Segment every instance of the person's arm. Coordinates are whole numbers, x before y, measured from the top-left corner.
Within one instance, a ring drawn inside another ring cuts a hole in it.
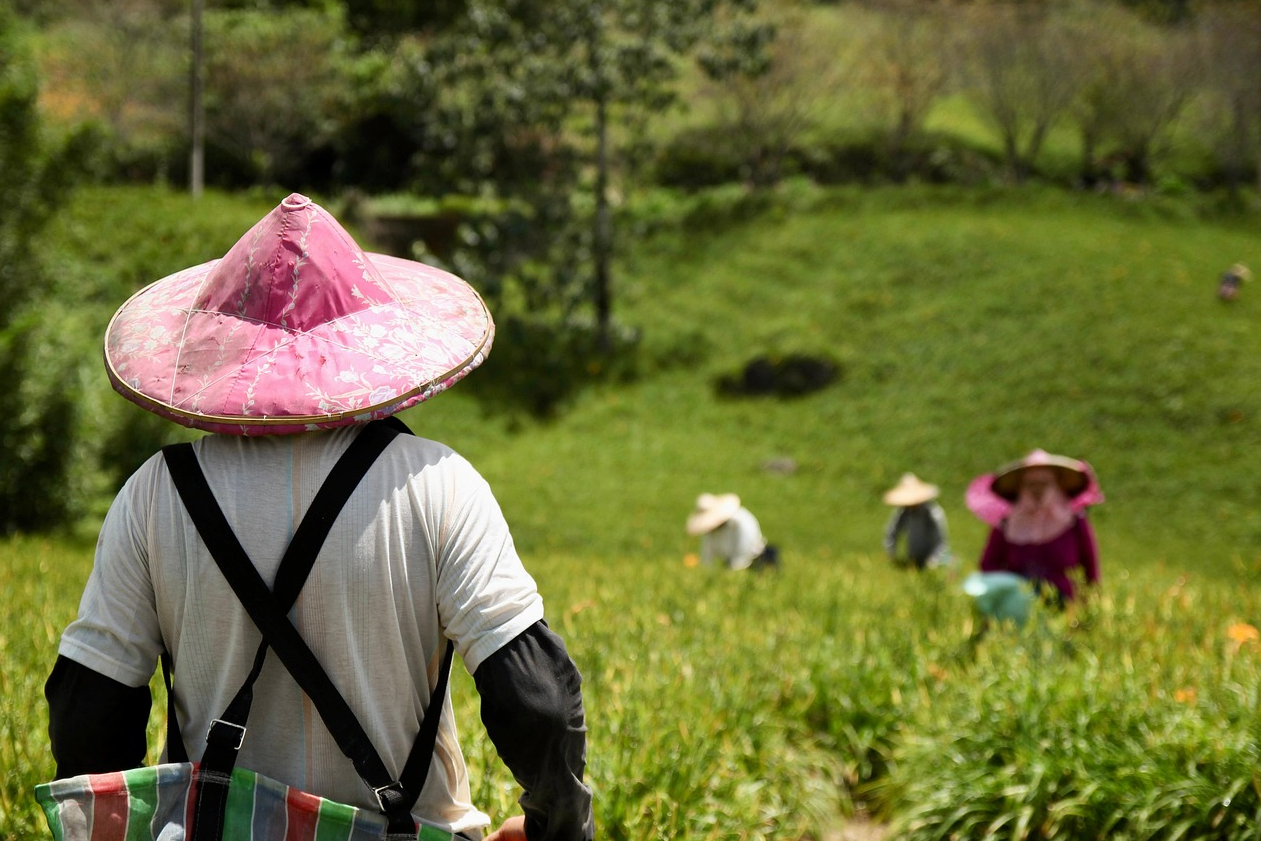
[[[896,548],[898,536],[901,529],[902,521],[905,514],[905,508],[895,508],[887,522],[884,535],[883,545],[887,555],[890,559],[896,558]]]
[[[586,758],[586,731],[580,675],[560,638],[541,620],[484,660],[473,674],[481,700],[481,719],[497,751],[524,792],[519,801],[524,813],[524,832],[529,841],[589,841],[595,836],[590,790],[583,782]],[[510,820],[499,837],[513,838],[517,822]]]
[[[148,563],[146,514],[162,458],[156,454],[129,478],[112,503],[102,525],[95,552],[93,568],[81,598],[77,617],[62,634],[55,663],[45,686],[52,756],[57,764],[57,778],[122,770],[144,765],[147,743],[146,729],[151,703],[149,683],[163,646]]]
[[[1098,584],[1100,576],[1099,571],[1097,545],[1093,530],[1085,516],[1079,517],[1078,528],[1079,558],[1088,584]]]
[[[1000,525],[992,528],[979,563],[979,570],[984,571],[1002,571],[1008,569],[1007,558],[1007,542]]]
[[[948,536],[947,518],[943,508],[939,504],[930,504],[930,514],[938,532],[938,540],[930,559],[931,564],[942,566],[948,565],[951,561]]]
[[[151,703],[149,685],[131,687],[97,672],[65,656],[59,656],[44,688],[49,710],[49,736],[58,779],[92,773],[118,771],[143,766],[147,745],[146,729]]]

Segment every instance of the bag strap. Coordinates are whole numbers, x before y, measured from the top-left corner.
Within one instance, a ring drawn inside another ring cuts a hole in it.
[[[360,775],[376,794],[382,811],[390,818],[391,832],[415,833],[415,825],[409,813],[426,779],[445,695],[453,647],[449,640],[435,696],[439,699],[436,714],[426,716],[399,780],[392,779],[357,719],[287,616],[336,515],[375,458],[399,431],[409,431],[402,422],[392,418],[367,425],[335,466],[294,535],[276,576],[276,593],[269,591],[231,530],[204,477],[191,445],[173,445],[163,450],[177,488],[189,514],[220,569],[264,637],[249,678],[225,714],[217,741],[227,746],[225,751],[211,751],[209,739],[203,769],[212,759],[211,770],[225,757],[233,764],[245,730],[241,711],[248,715],[248,700],[268,645],[274,648],[290,673],[314,703],[328,729]]]

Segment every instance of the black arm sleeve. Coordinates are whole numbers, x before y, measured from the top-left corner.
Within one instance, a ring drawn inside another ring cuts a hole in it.
[[[149,686],[129,687],[63,656],[59,656],[45,686],[45,694],[49,707],[49,731],[52,753],[57,765],[56,778],[124,770],[143,766],[147,747],[146,729],[151,703]]]
[[[499,754],[524,792],[519,801],[526,819],[526,833],[529,841],[591,841],[595,835],[590,790],[583,782],[586,758],[586,730],[580,676],[560,637],[539,621],[481,663],[473,676],[481,699],[481,718]]]

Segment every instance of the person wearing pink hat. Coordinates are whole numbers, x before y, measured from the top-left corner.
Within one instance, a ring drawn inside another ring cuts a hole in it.
[[[1011,572],[1026,578],[1061,606],[1075,598],[1076,590],[1073,578],[1079,574],[1087,585],[1096,585],[1100,578],[1096,539],[1085,512],[1085,504],[1075,504],[1075,500],[1103,501],[1090,468],[1085,462],[1037,449],[1019,460],[1000,467],[986,482],[989,493],[1006,506],[1001,519],[993,525],[979,563],[981,572]],[[975,511],[985,510],[971,489],[969,504]]]
[[[517,553],[508,527],[487,483],[464,458],[440,443],[413,436],[394,415],[453,386],[486,359],[495,325],[479,295],[463,280],[425,264],[362,251],[330,213],[294,193],[258,223],[222,258],[178,272],[139,291],[118,310],[107,328],[104,359],[111,384],[127,399],[174,422],[213,433],[154,455],[124,484],[104,520],[77,619],[65,629],[46,691],[58,778],[123,770],[144,764],[150,676],[159,660],[173,668],[165,762],[194,761],[198,821],[207,806],[220,780],[206,770],[220,761],[355,809],[388,822],[389,837],[480,838],[492,820],[474,805],[445,685],[455,650],[474,678],[488,735],[522,788],[521,810],[487,837],[496,841],[585,841],[594,837],[590,790],[584,782],[586,731],[580,676],[562,641],[546,624],[541,596]]]

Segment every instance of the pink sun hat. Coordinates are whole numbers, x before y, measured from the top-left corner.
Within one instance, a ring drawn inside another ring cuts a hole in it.
[[[454,275],[419,262],[363,251],[330,213],[304,196],[294,193],[257,223],[224,257],[177,272],[141,289],[120,307],[107,327],[104,352],[107,371],[114,389],[142,407],[185,426],[226,434],[249,435],[293,433],[365,422],[391,415],[444,391],[484,361],[493,343],[494,323],[484,302],[470,285]]]
[[[1092,467],[1085,461],[1049,453],[1040,449],[1035,449],[1023,458],[1005,465],[993,472],[980,475],[972,480],[965,493],[965,504],[972,513],[990,526],[997,526],[1010,513],[1019,489],[1019,475],[1025,469],[1031,467],[1049,467],[1054,471],[1058,483],[1068,497],[1070,506],[1075,512],[1103,502],[1104,496]]]

